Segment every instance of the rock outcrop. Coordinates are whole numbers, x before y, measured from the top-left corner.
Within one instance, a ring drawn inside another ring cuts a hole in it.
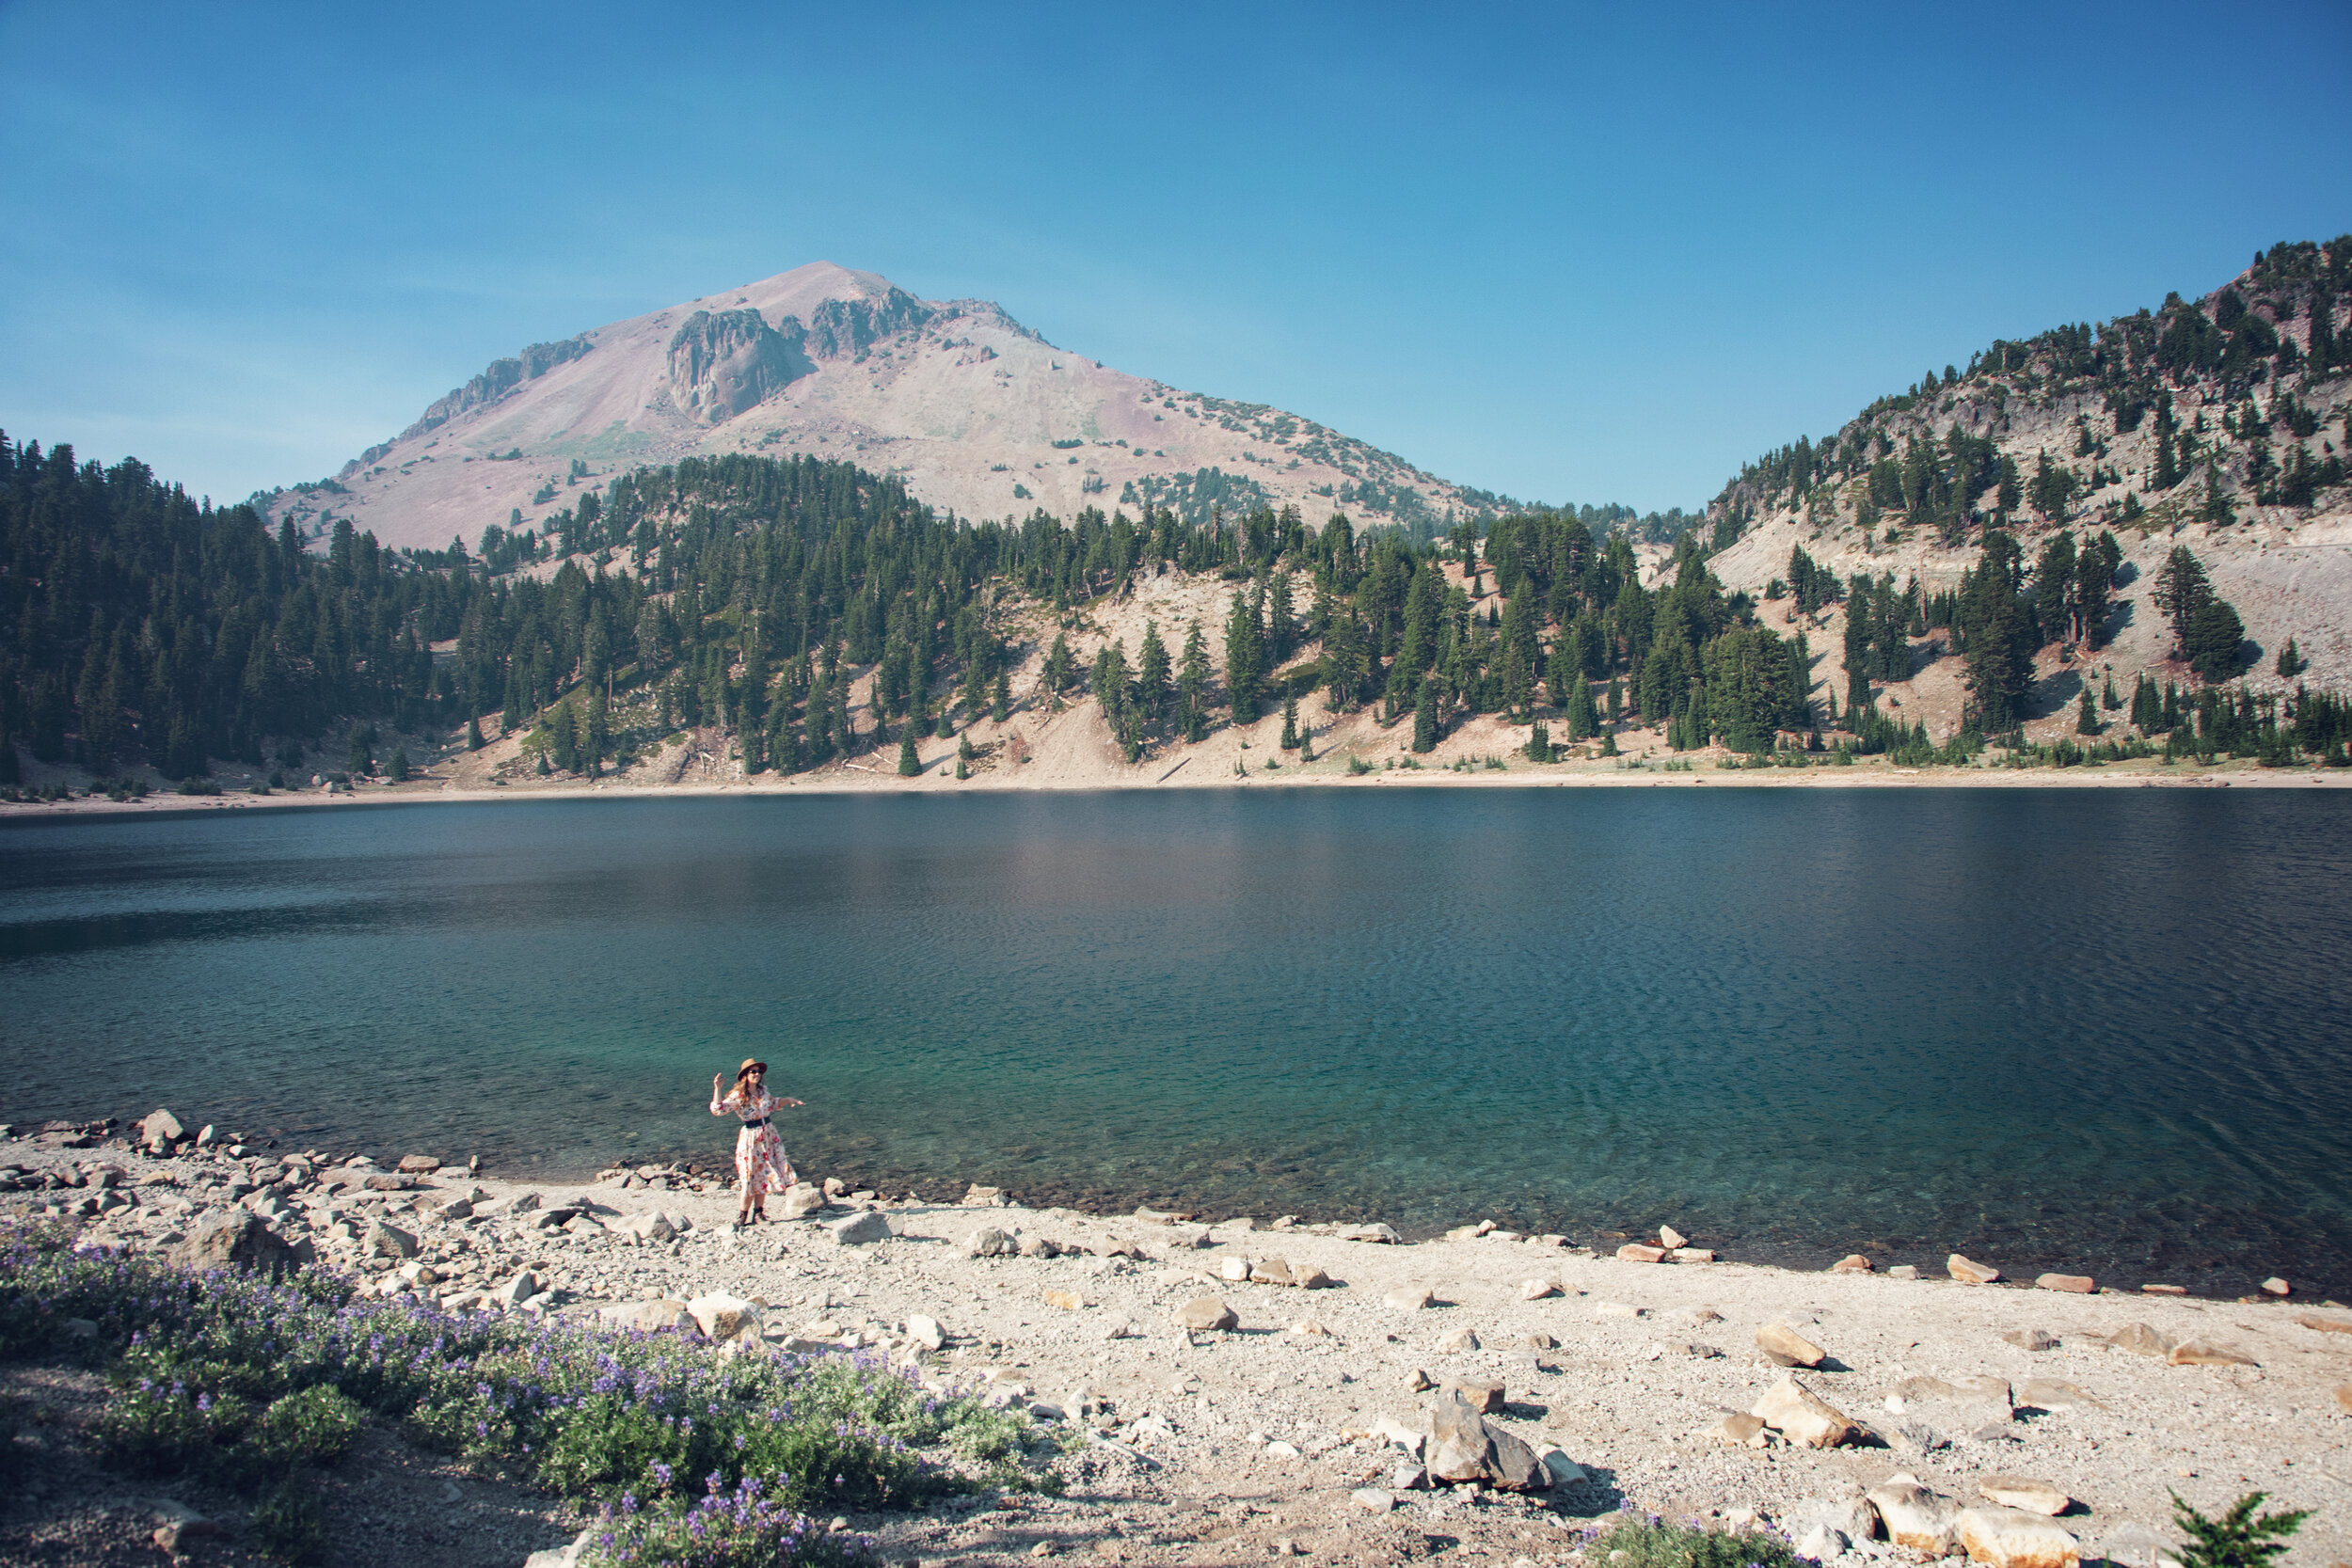
[[[803,348],[806,334],[795,318],[785,317],[781,329],[770,326],[756,310],[745,309],[715,312],[698,309],[687,317],[671,339],[668,350],[669,388],[677,409],[706,426],[718,424],[761,403],[815,368]]]

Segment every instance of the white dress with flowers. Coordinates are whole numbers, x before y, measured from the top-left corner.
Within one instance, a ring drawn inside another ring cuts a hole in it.
[[[735,1160],[742,1197],[748,1201],[792,1185],[797,1180],[771,1117],[779,1100],[762,1088],[751,1099],[739,1087],[722,1100],[714,1100],[709,1108],[714,1117],[734,1113],[745,1124],[739,1132]]]

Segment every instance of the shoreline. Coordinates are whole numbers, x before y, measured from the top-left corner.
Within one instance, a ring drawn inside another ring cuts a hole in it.
[[[1437,767],[1375,770],[1360,776],[1292,768],[1236,780],[1201,776],[1111,782],[1095,779],[995,780],[985,772],[961,782],[928,770],[908,780],[879,771],[851,779],[838,764],[808,774],[712,783],[662,784],[584,781],[535,787],[467,788],[432,777],[395,785],[367,785],[358,790],[284,789],[259,796],[240,792],[187,796],[161,790],[124,802],[83,794],[54,801],[0,801],[0,823],[71,817],[430,804],[520,803],[597,800],[792,798],[798,796],[900,796],[939,799],[969,794],[1043,794],[1283,789],[1515,789],[1693,787],[1726,789],[2165,789],[2352,790],[2352,769],[2265,768],[2248,759],[2209,765],[2141,761],[2062,768],[1887,768],[1867,761],[1849,767],[1708,768],[1671,772],[1639,767],[1566,771],[1572,765],[1532,765],[1502,771],[1464,772]]]
[[[2352,1314],[2302,1300],[2232,1302],[2014,1282],[1796,1270],[1684,1255],[1622,1257],[1498,1229],[1389,1243],[1263,1216],[1202,1224],[1172,1214],[1096,1216],[975,1189],[947,1203],[841,1191],[803,1216],[734,1232],[731,1192],[676,1184],[668,1169],[585,1182],[517,1181],[439,1159],[220,1147],[154,1158],[116,1146],[71,1149],[20,1126],[0,1163],[73,1175],[119,1167],[110,1184],[8,1193],[0,1210],[25,1217],[65,1195],[109,1212],[73,1219],[87,1243],[160,1251],[212,1213],[241,1209],[379,1293],[431,1291],[449,1310],[522,1310],[483,1295],[530,1274],[530,1309],[590,1323],[715,1290],[745,1299],[769,1343],[817,1354],[855,1345],[946,1386],[979,1388],[1067,1433],[1068,1496],[857,1522],[882,1538],[886,1558],[1010,1566],[1066,1550],[1138,1566],[1200,1568],[1281,1553],[1285,1539],[1324,1560],[1393,1562],[1440,1537],[1465,1554],[1580,1568],[1581,1526],[1623,1506],[1722,1523],[1750,1516],[1799,1534],[1902,1472],[1965,1504],[2000,1476],[2031,1475],[2070,1499],[2059,1519],[2084,1557],[2141,1563],[2169,1528],[2170,1490],[2211,1513],[2250,1489],[2319,1513],[2283,1561],[2318,1568],[2352,1547]],[[1497,1386],[1494,1424],[1561,1460],[1550,1492],[1518,1497],[1412,1481],[1405,1442],[1432,1381]],[[1855,1425],[1861,1438],[1822,1449],[1730,1422],[1790,1375]],[[1923,1564],[1933,1555],[1855,1538],[1839,1568]],[[1792,1372],[1768,1357],[1775,1324],[1821,1348]],[[980,1243],[993,1228],[1021,1255],[990,1255]],[[1195,1327],[1207,1297],[1228,1326]]]

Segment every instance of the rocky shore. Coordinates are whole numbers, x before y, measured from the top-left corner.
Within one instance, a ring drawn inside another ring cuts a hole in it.
[[[1387,1563],[1447,1553],[1506,1563],[1582,1563],[1586,1524],[1624,1509],[1785,1531],[1805,1555],[1856,1566],[1957,1554],[2011,1568],[2101,1559],[2149,1565],[2169,1549],[2171,1492],[2211,1514],[2249,1490],[2315,1513],[2285,1560],[2318,1565],[2352,1558],[2352,1311],[2283,1293],[2231,1302],[2114,1291],[2076,1275],[2006,1280],[1996,1259],[1952,1259],[1939,1278],[1870,1272],[1860,1259],[1817,1274],[1717,1261],[1706,1240],[1666,1232],[1609,1255],[1485,1225],[1409,1244],[1383,1226],[1301,1226],[1279,1215],[1200,1226],[1180,1212],[1105,1215],[1025,1208],[984,1188],[944,1205],[812,1181],[771,1203],[771,1223],[738,1231],[731,1192],[676,1165],[615,1166],[587,1183],[521,1185],[437,1153],[266,1148],[158,1113],[138,1123],[0,1129],[0,1219],[78,1226],[83,1244],[158,1252],[184,1265],[333,1268],[383,1294],[423,1293],[453,1310],[557,1314],[708,1340],[712,1353],[858,1350],[1030,1411],[1058,1437],[1067,1492],[851,1520],[895,1562],[1007,1562],[1053,1556],[1116,1563],[1229,1563],[1283,1555]],[[387,1448],[383,1486],[435,1485],[499,1511],[500,1531],[455,1532],[435,1560],[514,1564],[517,1528],[556,1549],[580,1521],[486,1489],[453,1466]],[[154,1502],[118,1489],[106,1497],[20,1496],[0,1518],[0,1558],[44,1539],[95,1539]],[[364,1475],[339,1522],[337,1561],[415,1561],[437,1526],[370,1512]]]

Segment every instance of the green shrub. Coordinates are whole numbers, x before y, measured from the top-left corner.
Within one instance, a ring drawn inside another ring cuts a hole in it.
[[[247,1528],[256,1544],[268,1556],[283,1563],[304,1565],[325,1560],[326,1541],[326,1517],[323,1503],[313,1488],[298,1481],[288,1481],[271,1489],[253,1506]]]
[[[1608,1527],[1593,1527],[1584,1560],[1612,1568],[1797,1568],[1798,1560],[1788,1541],[1771,1530],[1728,1531],[1668,1524],[1654,1514],[1644,1517],[1632,1513],[1631,1504]]]
[[[2311,1510],[2256,1514],[2254,1511],[2266,1499],[2267,1494],[2256,1491],[2241,1497],[2218,1519],[2208,1518],[2171,1493],[2176,1524],[2189,1539],[2181,1555],[2183,1568],[2263,1568],[2288,1550],[2286,1540],[2296,1532]]]
[[[270,1462],[287,1466],[333,1465],[345,1455],[365,1419],[364,1413],[357,1403],[333,1387],[319,1385],[281,1397],[271,1403],[263,1413],[254,1437]]]

